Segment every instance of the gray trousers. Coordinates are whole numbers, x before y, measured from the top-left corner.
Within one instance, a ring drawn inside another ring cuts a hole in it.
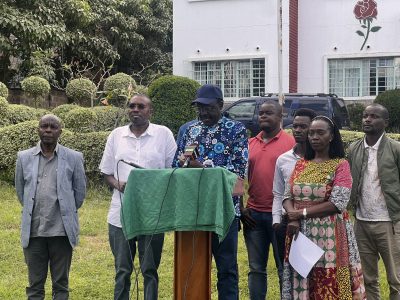
[[[68,283],[69,281],[69,274],[72,257],[72,248],[67,237],[65,236],[58,237],[36,237],[30,239],[28,247],[23,249],[26,263],[28,268],[28,273],[29,285],[26,289],[26,295],[29,300],[41,300],[45,298],[45,284],[47,277],[49,266],[52,280],[52,299],[57,300],[63,300],[68,299],[69,295]]]
[[[381,257],[385,266],[387,279],[390,290],[390,300],[400,300],[400,221],[395,224],[391,222],[372,222],[355,220],[354,230],[360,254],[363,271],[366,290],[368,300],[374,300],[381,299],[380,294],[379,279],[378,260]]]
[[[127,241],[124,236],[121,228],[109,224],[109,240],[111,249],[114,256],[115,268],[116,273],[115,277],[114,300],[126,300],[131,299],[129,295],[131,287],[131,276],[134,267],[133,263],[136,251],[136,242],[138,247],[140,266],[144,281],[144,300],[154,300],[158,299],[158,275],[157,270],[159,266],[161,258],[161,254],[164,240],[164,234],[156,234],[152,236],[140,236],[136,239]]]

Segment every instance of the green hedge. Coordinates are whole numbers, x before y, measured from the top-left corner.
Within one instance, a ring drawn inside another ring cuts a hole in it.
[[[191,107],[191,103],[195,98],[196,92],[200,85],[196,81],[183,77],[171,75],[167,75],[159,78],[152,83],[149,87],[149,95],[152,100],[154,110],[152,120],[153,123],[164,125],[171,129],[174,134],[177,134],[180,126],[190,120],[196,118],[195,110]]]
[[[365,109],[365,105],[361,103],[354,103],[347,105],[347,106],[350,122],[350,126],[351,130],[355,130],[358,131],[362,130],[362,118],[363,112]]]
[[[7,100],[4,97],[0,96],[0,127],[6,126],[9,125],[9,120],[7,110],[8,105],[9,105]]]
[[[97,106],[92,109],[94,113],[95,113],[97,117],[97,121],[94,125],[94,131],[108,131],[113,129],[117,127],[125,125],[129,123],[129,119],[125,110],[114,106]]]
[[[0,128],[0,153],[3,153],[0,157],[0,180],[13,181],[14,175],[16,158],[17,152],[35,146],[39,140],[37,132],[38,121],[29,121],[17,124]],[[104,149],[107,138],[110,132],[106,131],[83,133],[76,133],[64,128],[60,139],[60,143],[65,146],[83,153],[85,161],[85,169],[89,178],[95,180],[99,178],[99,173],[98,169]],[[355,140],[363,137],[363,133],[350,131],[341,131],[344,142],[346,146]],[[400,134],[388,134],[390,137],[400,141]]]
[[[38,135],[37,131],[38,125],[38,121],[29,121],[25,122],[0,128],[0,153],[3,153],[0,156],[0,179],[2,180],[9,181],[13,180],[14,176],[15,165],[17,152],[21,150],[29,148],[35,145],[38,141]]]
[[[13,125],[0,128],[0,153],[4,153],[0,157],[0,180],[13,181],[14,176],[16,159],[18,151],[24,150],[34,146],[38,143],[39,139],[37,131],[38,125],[38,121],[29,121]],[[89,178],[98,178],[98,168],[109,132],[74,133],[64,128],[59,142],[65,146],[83,153],[85,160],[85,169]]]
[[[10,120],[10,125],[14,125],[23,122],[33,120],[38,120],[43,116],[50,113],[50,111],[41,108],[35,109],[28,106],[16,104],[10,104],[8,107],[9,118]]]
[[[4,83],[0,82],[0,97],[5,97],[3,98],[7,99],[8,95],[9,94],[8,89],[6,85]]]
[[[395,89],[393,90],[388,90],[378,95],[374,101],[374,103],[377,103],[382,105],[388,109],[389,113],[389,125],[387,129],[387,131],[394,132],[400,132],[400,89]]]
[[[0,97],[0,127],[18,124],[19,123],[32,120],[38,120],[45,114],[49,113],[49,111],[45,109],[35,109],[31,107],[23,105],[15,104],[10,104],[2,97]]]
[[[75,104],[63,104],[56,107],[52,110],[52,113],[59,117],[60,119],[64,120],[67,113],[76,108],[81,106]]]
[[[75,132],[93,132],[95,125],[97,122],[97,116],[94,111],[90,108],[81,107],[77,107],[66,114],[64,119],[65,127]]]
[[[85,168],[87,175],[90,179],[97,179],[99,176],[99,169],[98,169],[103,153],[108,135],[111,133],[107,131],[84,133],[73,133],[65,129],[62,134],[60,140],[61,144],[67,147],[83,153],[85,161]]]

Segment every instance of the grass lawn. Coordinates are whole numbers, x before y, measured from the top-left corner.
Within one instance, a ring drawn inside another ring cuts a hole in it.
[[[79,246],[74,251],[70,277],[70,300],[77,300],[86,299],[101,300],[112,299],[113,291],[114,271],[113,258],[109,247],[106,218],[111,194],[105,189],[90,189],[87,198],[80,212],[81,234]],[[19,238],[21,208],[16,198],[14,188],[7,184],[0,182],[0,201],[1,205],[0,218],[0,299],[9,300],[25,299],[25,288],[27,284],[27,271]],[[159,299],[172,299],[173,285],[173,233],[167,233],[165,240],[161,264],[159,271],[160,283]],[[247,285],[247,275],[248,271],[247,256],[242,234],[239,232],[239,251],[238,258],[240,278],[240,299],[249,299]],[[268,299],[279,299],[279,286],[273,258],[270,254],[268,269]],[[382,299],[388,299],[388,289],[383,269],[381,263],[381,279]],[[212,278],[213,285],[212,298],[217,300],[215,267],[213,267]],[[143,299],[142,283],[141,276],[139,276],[139,299]],[[50,299],[50,278],[48,278],[46,289],[47,295],[46,299]],[[138,261],[136,257],[135,264],[138,270]]]

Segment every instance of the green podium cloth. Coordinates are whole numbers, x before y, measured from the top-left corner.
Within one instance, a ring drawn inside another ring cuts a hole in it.
[[[221,240],[225,237],[235,216],[232,198],[232,192],[238,176],[222,168],[180,168],[178,169],[135,169],[131,171],[125,189],[121,213],[122,226],[126,238],[131,239],[139,235],[148,235],[170,231],[191,231],[195,230],[216,232]]]

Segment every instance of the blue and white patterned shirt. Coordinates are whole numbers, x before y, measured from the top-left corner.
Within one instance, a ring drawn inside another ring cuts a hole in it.
[[[182,137],[178,142],[178,147],[174,158],[173,167],[179,167],[179,158],[184,152],[186,146],[196,143],[199,145],[199,157],[196,159],[203,164],[205,160],[212,161],[213,165],[225,168],[239,176],[243,180],[247,174],[248,150],[248,141],[246,129],[242,123],[223,117],[216,124],[212,126],[207,126],[201,121],[196,122],[188,127]],[[235,196],[233,198],[236,215],[240,217],[239,202],[239,197]]]

